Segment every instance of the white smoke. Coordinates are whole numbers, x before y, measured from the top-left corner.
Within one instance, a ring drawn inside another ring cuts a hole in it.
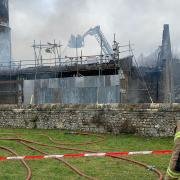
[[[168,0],[146,0],[142,1],[138,0],[137,1],[131,0],[118,0],[114,1],[110,0],[37,0],[26,1],[22,0],[10,0],[10,19],[12,30],[13,48],[13,54],[16,59],[33,58],[33,52],[30,46],[31,46],[34,39],[38,40],[42,40],[45,42],[55,40],[53,39],[61,40],[64,45],[67,44],[70,34],[82,34],[91,27],[97,25],[101,25],[102,30],[110,43],[113,41],[113,34],[116,33],[117,40],[122,44],[126,44],[130,39],[132,43],[136,43],[134,48],[137,55],[143,52],[145,56],[158,47],[161,43],[163,24],[169,23],[172,34],[172,39],[173,45],[179,47],[178,39],[180,39],[180,26],[178,25],[178,21],[180,1],[178,0],[174,0],[171,2]],[[87,38],[87,53],[99,53],[98,44],[94,39]]]

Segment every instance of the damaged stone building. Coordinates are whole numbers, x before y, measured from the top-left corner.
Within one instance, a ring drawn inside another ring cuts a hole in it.
[[[55,62],[53,66],[48,64],[38,63],[34,60],[33,64],[28,65],[20,61],[11,61],[11,46],[8,5],[8,0],[0,1],[0,58],[1,68],[0,75],[0,104],[38,104],[51,103],[74,104],[85,104],[96,103],[100,104],[119,103],[167,103],[180,102],[179,72],[178,70],[180,66],[179,60],[173,59],[170,36],[169,25],[164,25],[162,43],[158,57],[156,67],[144,67],[135,65],[134,60],[134,55],[130,54],[120,59],[118,47],[113,48],[113,53],[109,55],[103,54],[96,56],[88,57],[90,56],[69,57],[59,58],[57,62]],[[114,39],[114,45],[118,44]]]

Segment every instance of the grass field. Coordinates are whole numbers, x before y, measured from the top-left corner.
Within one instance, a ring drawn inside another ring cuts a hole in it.
[[[83,158],[66,158],[67,161],[79,169],[86,174],[100,180],[152,180],[157,179],[157,175],[154,173],[148,170],[121,160],[115,159],[108,157],[91,157],[87,158],[81,157]],[[66,145],[66,147],[80,148],[104,152],[111,151],[128,151],[151,150],[168,149],[172,149],[173,145],[173,138],[153,138],[139,137],[132,135],[123,134],[119,135],[102,135],[105,137],[105,141],[96,144],[82,145]],[[47,159],[43,160],[26,160],[32,171],[32,179],[37,180],[47,180],[51,179],[56,180],[81,180],[85,179],[76,174],[63,164],[63,163],[53,159]],[[14,137],[13,135],[3,134],[1,133],[19,133],[22,138],[35,141],[40,142],[51,145],[55,145],[47,137],[41,135],[45,134],[50,136],[60,142],[69,143],[76,143],[90,141],[94,141],[98,139],[95,135],[91,136],[65,134],[64,131],[54,130],[35,130],[13,129],[0,129],[0,138]],[[0,180],[18,180],[25,179],[26,175],[26,171],[19,161],[0,161]],[[170,157],[169,153],[164,155],[141,155],[131,156],[128,158],[137,160],[154,166],[159,169],[164,174],[169,162]],[[18,155],[38,155],[40,154],[28,148],[17,142],[13,141],[7,141],[2,140],[4,141],[0,141],[0,145],[12,149],[18,153]],[[51,149],[46,147],[42,147],[38,145],[33,145],[33,146],[46,152],[50,154],[77,153],[77,151],[64,150],[55,149]],[[13,156],[5,151],[0,150],[0,156]]]

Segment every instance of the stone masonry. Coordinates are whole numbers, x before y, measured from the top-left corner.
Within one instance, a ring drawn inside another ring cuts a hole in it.
[[[156,136],[154,137],[162,136],[173,136],[177,120],[180,120],[180,104],[122,104],[100,105],[71,105],[49,104],[45,105],[28,105],[24,106],[10,105],[4,105],[0,106],[0,127],[7,128],[27,128],[50,129],[58,129],[76,131],[82,131],[98,133],[110,133],[114,134],[125,133],[131,133],[143,136]]]

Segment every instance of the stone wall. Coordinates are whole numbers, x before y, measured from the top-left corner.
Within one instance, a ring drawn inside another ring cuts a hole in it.
[[[171,105],[167,104],[122,104],[100,105],[70,105],[50,104],[45,105],[31,106],[30,105],[22,106],[13,106],[8,105],[0,106],[0,127],[27,128],[55,129],[63,129],[76,131],[78,130],[90,132],[107,133],[119,134],[120,133],[132,133],[144,136],[172,136],[174,132],[175,125],[177,120],[180,120],[180,104],[175,104]]]

